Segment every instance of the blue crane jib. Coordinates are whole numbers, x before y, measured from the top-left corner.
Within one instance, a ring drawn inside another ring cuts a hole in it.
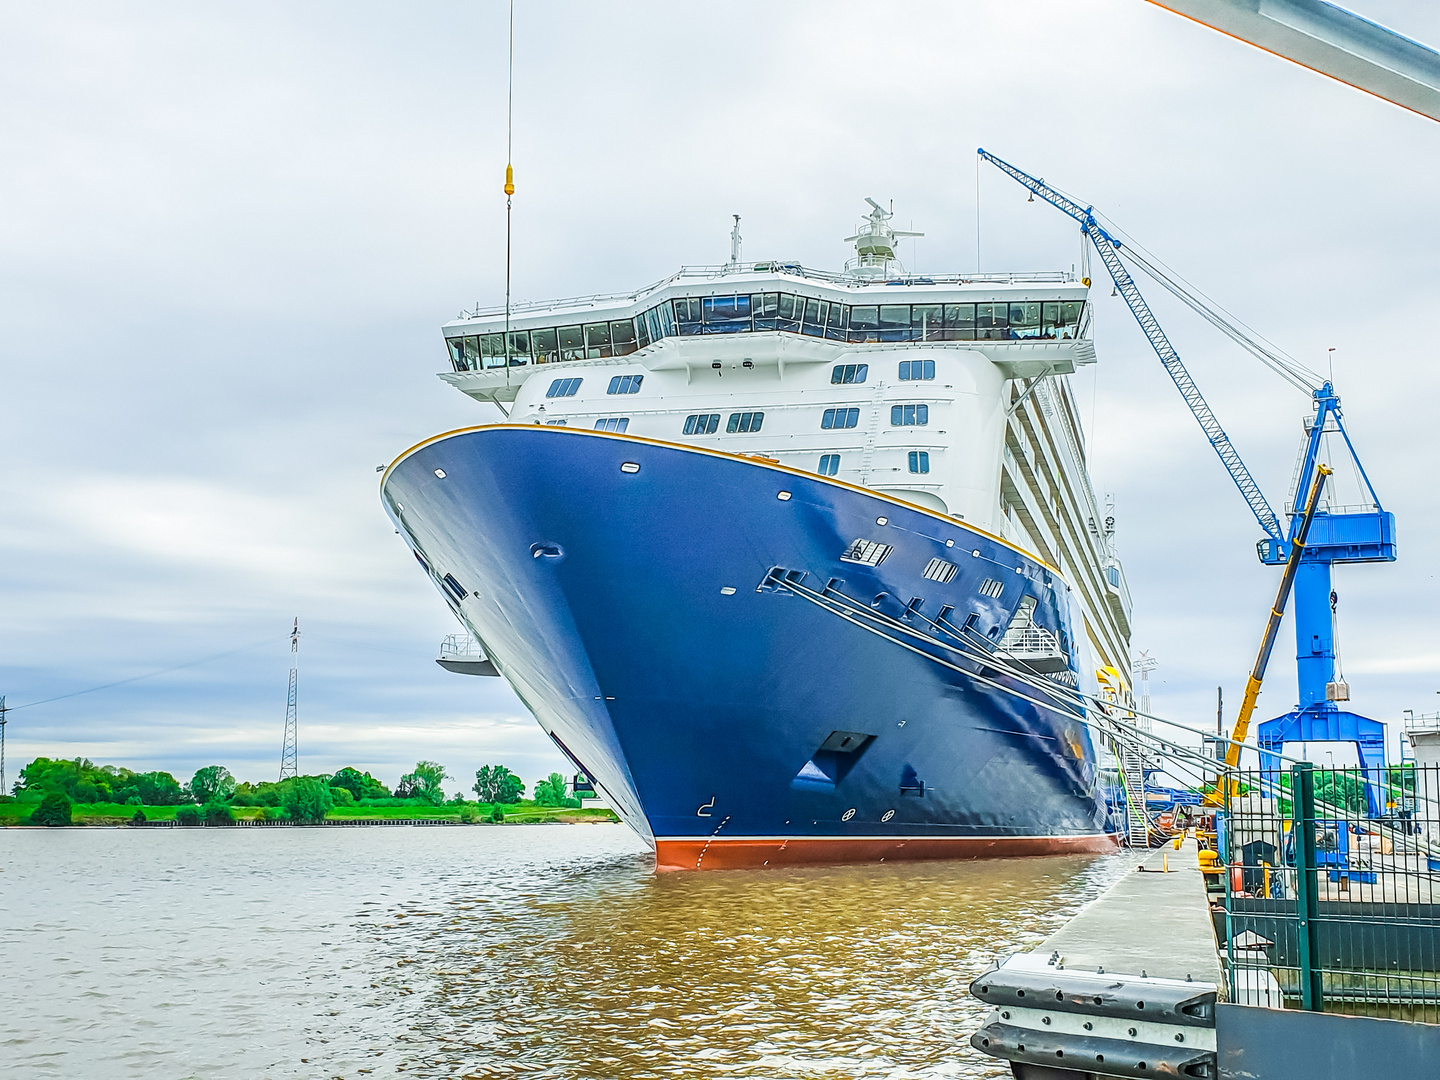
[[[980,148],[978,155],[1078,222],[1084,235],[1088,237],[1160,360],[1266,535],[1256,546],[1260,560],[1268,565],[1284,564],[1300,517],[1292,512],[1289,530],[1284,528],[1154,315],[1120,256],[1121,244],[1097,221],[1092,207],[1082,205],[1014,166]],[[1392,561],[1396,558],[1393,514],[1383,510],[1344,428],[1339,399],[1328,382],[1313,390],[1315,416],[1310,424],[1305,454],[1294,491],[1308,491],[1325,433],[1340,433],[1374,507],[1355,512],[1333,512],[1322,507],[1313,521],[1302,560],[1332,563]]]

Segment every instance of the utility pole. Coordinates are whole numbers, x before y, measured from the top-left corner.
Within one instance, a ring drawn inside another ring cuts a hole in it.
[[[5,730],[7,709],[5,696],[0,695],[0,795],[9,794],[6,780],[5,763]]]
[[[287,705],[279,781],[298,777],[298,724],[297,701],[298,675],[298,617],[296,617],[292,630],[291,641],[292,665],[289,674]]]

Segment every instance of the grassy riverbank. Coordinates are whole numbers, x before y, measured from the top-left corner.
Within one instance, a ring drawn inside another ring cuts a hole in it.
[[[327,821],[410,819],[454,823],[460,823],[462,807],[457,805],[423,806],[351,806],[333,808],[325,816]],[[72,808],[73,825],[128,825],[138,809],[148,821],[173,821],[180,806],[142,806],[102,802],[98,803],[75,803]],[[581,823],[618,821],[612,811],[599,807],[568,809],[538,806],[529,799],[502,807],[506,823]],[[0,802],[0,827],[28,824],[28,818],[38,804],[34,802]],[[231,806],[232,812],[237,819],[256,819],[263,816],[263,807]],[[478,824],[489,824],[490,807],[481,804],[478,808],[482,819]],[[468,804],[471,810],[477,809],[475,804]]]

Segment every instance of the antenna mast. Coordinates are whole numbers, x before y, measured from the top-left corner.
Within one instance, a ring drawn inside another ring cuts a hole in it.
[[[291,640],[292,665],[289,674],[287,705],[279,780],[293,779],[298,777],[298,725],[297,702],[298,674],[298,617],[296,617],[292,630]]]

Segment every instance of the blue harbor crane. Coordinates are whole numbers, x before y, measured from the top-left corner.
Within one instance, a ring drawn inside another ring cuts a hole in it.
[[[1294,485],[1288,528],[1284,528],[1143,297],[1120,255],[1122,244],[1098,222],[1091,206],[1083,206],[1014,166],[981,149],[977,154],[1079,223],[1177,388],[1256,518],[1265,536],[1256,544],[1260,562],[1270,566],[1286,565],[1298,538],[1302,554],[1294,572],[1296,650],[1299,697],[1292,711],[1260,724],[1257,739],[1262,766],[1269,773],[1279,768],[1275,755],[1289,742],[1348,742],[1356,745],[1362,770],[1374,782],[1366,785],[1371,813],[1380,817],[1385,753],[1384,724],[1341,707],[1349,698],[1348,684],[1336,678],[1335,631],[1337,595],[1332,591],[1331,566],[1338,564],[1395,561],[1395,515],[1384,510],[1344,426],[1340,400],[1333,387],[1225,317],[1131,246],[1126,256],[1205,319],[1313,399],[1314,415],[1306,420],[1306,439]],[[1325,434],[1341,435],[1368,500],[1358,508],[1329,505],[1316,509],[1306,531],[1305,498],[1323,469],[1320,454]],[[1269,651],[1263,650],[1246,699],[1251,709]],[[1244,742],[1250,712],[1243,706],[1231,739]]]

